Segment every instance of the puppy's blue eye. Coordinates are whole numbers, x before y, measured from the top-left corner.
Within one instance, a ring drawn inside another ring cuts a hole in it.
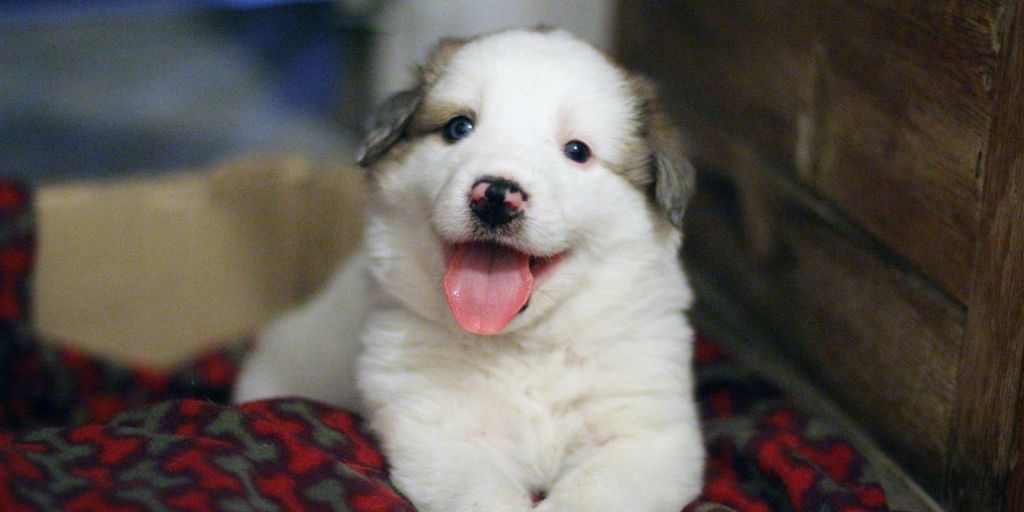
[[[578,163],[584,163],[590,159],[591,155],[591,150],[586,144],[578,140],[572,140],[565,145],[563,151],[566,157]]]
[[[474,125],[472,120],[465,116],[456,116],[448,121],[443,128],[443,137],[449,142],[454,142],[468,136],[474,130]]]

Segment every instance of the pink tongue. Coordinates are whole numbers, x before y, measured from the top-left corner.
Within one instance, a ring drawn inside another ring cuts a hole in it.
[[[454,246],[445,277],[444,282],[448,305],[458,324],[468,332],[484,335],[499,333],[516,316],[529,299],[533,282],[533,276],[529,268],[529,256],[509,248],[487,243],[470,243]]]

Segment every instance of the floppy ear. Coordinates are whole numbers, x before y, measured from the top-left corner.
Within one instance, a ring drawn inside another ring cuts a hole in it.
[[[674,226],[681,228],[686,206],[695,188],[696,180],[696,171],[686,156],[686,150],[681,133],[669,117],[661,108],[655,86],[648,80],[640,76],[631,75],[630,80],[638,101],[641,134],[648,151],[646,183],[653,182],[653,194],[655,202]]]
[[[383,103],[370,119],[368,132],[357,154],[357,161],[360,166],[367,167],[373,164],[397,142],[405,132],[414,114],[419,107],[423,97],[423,86],[417,87],[394,94]]]
[[[686,207],[695,189],[696,181],[696,170],[685,155],[685,149],[680,132],[666,115],[658,110],[648,116],[647,140],[651,153],[650,165],[653,167],[655,199],[658,205],[667,215],[672,224],[678,228],[682,227]]]
[[[436,82],[455,53],[470,40],[458,38],[444,38],[431,51],[425,63],[418,67],[418,82],[413,88],[397,93],[387,99],[371,118],[367,135],[358,152],[357,161],[360,166],[367,167],[373,164],[405,135],[413,116],[419,108],[427,92]]]

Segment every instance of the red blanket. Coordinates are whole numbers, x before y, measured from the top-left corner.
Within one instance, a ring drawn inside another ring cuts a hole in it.
[[[224,405],[246,345],[243,341],[207,355],[172,373],[106,364],[69,349],[46,348],[36,343],[26,319],[33,246],[31,196],[25,188],[0,180],[0,376],[0,493],[0,510],[146,511],[151,510],[308,510],[411,511],[415,509],[389,484],[386,463],[355,415],[330,406],[298,398],[256,402],[240,406]],[[693,511],[797,511],[876,512],[889,510],[886,497],[866,459],[822,421],[799,411],[780,389],[740,365],[708,340],[698,339],[696,354],[698,389],[710,458],[704,496],[686,509]]]

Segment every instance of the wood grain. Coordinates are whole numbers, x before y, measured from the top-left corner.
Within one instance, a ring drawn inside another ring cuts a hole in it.
[[[620,46],[623,62],[666,84],[667,102],[692,129],[700,158],[729,170],[728,142],[738,138],[755,142],[762,157],[814,189],[872,235],[904,255],[910,263],[962,303],[967,301],[978,209],[977,161],[985,146],[989,121],[990,90],[995,68],[997,18],[1003,2],[980,0],[953,2],[881,1],[798,1],[640,2],[628,0],[621,2]]]
[[[994,2],[898,2],[882,1],[836,2],[828,10],[822,45],[826,48],[824,72],[831,88],[822,92],[827,118],[819,123],[829,138],[830,154],[814,169],[813,186],[861,225],[902,254],[959,300],[966,301],[970,279],[979,194],[975,182],[976,166],[986,140],[989,121],[989,90],[995,69],[995,52],[992,42],[999,6]]]
[[[997,78],[993,117],[984,169],[985,174],[973,285],[971,289],[965,339],[958,377],[951,436],[951,449],[943,499],[955,510],[1024,510],[1024,469],[1020,464],[1022,405],[1022,371],[1024,367],[1024,143],[1024,11],[1018,7],[1010,13],[1009,39],[1002,61],[1002,71]]]
[[[938,492],[943,470],[933,461],[945,459],[964,316],[963,308],[916,275],[908,274],[900,263],[879,258],[875,251],[830,226],[816,211],[824,206],[804,204],[810,195],[803,197],[771,179],[756,184],[756,189],[744,191],[727,182],[711,179],[719,185],[709,186],[709,174],[704,173],[700,191],[687,219],[687,258],[698,261],[712,278],[750,305],[782,341],[777,348],[800,363],[802,368],[878,438],[886,449],[932,493]],[[779,235],[780,255],[770,260],[760,260],[748,250],[748,227],[740,210],[756,203],[744,198],[757,193],[772,196],[770,209],[758,216],[771,219]]]

